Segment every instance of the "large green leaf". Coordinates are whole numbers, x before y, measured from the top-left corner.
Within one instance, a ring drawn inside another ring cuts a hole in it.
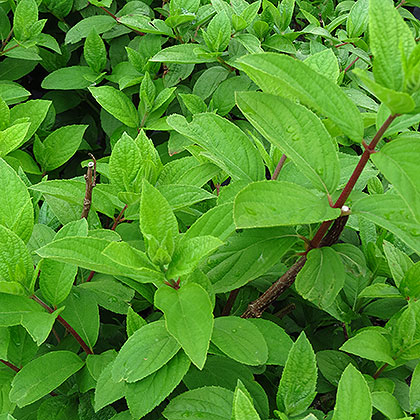
[[[233,397],[233,392],[224,388],[208,386],[201,388],[192,390],[179,395],[172,400],[165,409],[163,413],[164,417],[169,420],[181,420],[185,419],[185,413],[189,413],[192,418],[203,420],[231,420]]]
[[[306,262],[302,270],[298,273],[295,283],[297,292],[302,296],[322,308],[326,308],[332,304],[345,283],[345,269],[343,263],[339,254],[329,247],[324,247],[311,250],[308,254]]]
[[[374,75],[377,82],[388,88],[398,91],[402,90],[404,82],[404,71],[405,61],[410,55],[416,44],[412,32],[399,13],[396,9],[392,0],[370,0],[369,7],[369,33],[370,47],[374,57],[373,68]]]
[[[400,196],[395,194],[388,194],[384,195],[376,195],[365,197],[355,202],[352,206],[352,213],[363,217],[383,227],[396,235],[416,252],[420,253],[420,234],[419,219],[413,217],[412,210],[408,207]]]
[[[163,321],[157,321],[146,325],[137,330],[125,343],[121,349],[113,365],[112,375],[115,382],[125,381],[130,383],[138,381],[155,372],[171,360],[180,348],[178,342],[170,335],[166,329]]]
[[[70,125],[68,126],[61,127],[52,133],[42,142],[38,138],[34,144],[34,153],[37,160],[45,171],[50,171],[57,168],[67,162],[76,152],[82,140],[84,133],[87,129],[87,125]]]
[[[408,138],[401,137],[385,145],[379,152],[372,155],[371,158],[375,165],[392,184],[399,193],[402,199],[410,210],[412,217],[420,222],[420,183],[418,179],[418,165],[420,161],[420,144],[419,139],[407,137]]]
[[[4,157],[13,151],[17,149],[24,143],[27,136],[28,131],[30,127],[30,122],[24,122],[15,124],[1,131],[0,132],[0,157]]]
[[[215,57],[205,57],[201,54],[197,44],[190,43],[188,44],[181,44],[168,47],[160,51],[151,58],[150,61],[170,63],[187,64],[191,64],[211,62],[217,61]]]
[[[191,139],[205,150],[205,154],[217,165],[227,172],[234,179],[242,179],[252,181],[261,180],[265,178],[265,172],[262,159],[256,148],[251,141],[241,129],[229,121],[213,113],[196,114],[190,124],[182,115],[172,115],[167,118],[168,124],[179,133]]]
[[[98,74],[89,67],[87,66],[71,66],[62,68],[56,70],[46,76],[41,85],[43,89],[65,90],[84,89],[92,85],[93,81],[98,78]]]
[[[359,333],[345,342],[340,348],[340,350],[371,360],[388,363],[390,365],[395,365],[395,362],[392,357],[391,346],[389,342],[380,332],[373,330],[367,330]]]
[[[76,43],[85,38],[90,34],[94,27],[98,35],[109,30],[118,24],[111,16],[105,15],[98,15],[90,16],[86,18],[81,20],[68,31],[65,38],[65,42],[71,44]]]
[[[159,288],[155,294],[155,305],[158,309],[162,310],[165,316],[166,326],[169,332],[175,337],[191,360],[198,368],[202,369],[206,360],[209,345],[214,323],[211,302],[207,292],[199,285],[195,283],[190,283],[183,285],[177,290],[166,285]]]
[[[241,92],[236,95],[237,105],[248,120],[272,143],[290,158],[304,175],[311,181],[315,188],[331,193],[335,191],[340,179],[340,170],[337,146],[318,117],[306,108],[300,105],[281,97],[260,92]]]
[[[27,289],[29,290],[31,285],[33,272],[34,271],[31,257],[27,248],[22,240],[14,233],[0,224],[0,282],[15,282],[23,285]]]
[[[312,402],[316,394],[317,372],[317,367],[314,353],[311,345],[303,331],[290,350],[281,378],[277,395],[277,404],[280,411],[284,412],[288,415],[298,415],[304,412]]]
[[[270,227],[274,226],[304,224],[314,223],[337,218],[340,214],[340,210],[331,208],[326,197],[322,199],[311,191],[297,184],[279,181],[263,181],[250,184],[239,192],[234,201],[234,219],[237,228]]]
[[[102,107],[117,119],[129,127],[138,127],[139,123],[139,118],[137,110],[131,100],[122,92],[111,86],[103,86],[99,87],[90,87],[89,90],[93,96]]]
[[[259,365],[263,365],[268,360],[268,349],[264,337],[259,330],[251,321],[237,317],[232,316],[218,317],[215,321],[213,334],[211,340],[221,351],[234,360],[245,364],[254,366]]]
[[[54,351],[43,355],[25,365],[18,373],[15,377],[12,383],[12,388],[10,392],[10,397],[11,401],[16,403],[19,407],[23,407],[32,403],[38,400],[52,391],[60,385],[72,375],[82,368],[84,363],[75,353],[68,351]]]
[[[242,286],[264,274],[279,261],[279,260],[292,246],[295,242],[296,238],[292,236],[291,231],[287,228],[277,228],[249,229],[233,234],[229,239],[226,245],[218,249],[216,253],[209,258],[207,275],[212,283],[216,293],[220,293],[230,291]]]
[[[132,415],[136,418],[140,419],[158,405],[173,391],[183,378],[187,372],[190,366],[190,360],[183,351],[179,351],[171,360],[154,373],[143,379],[132,384],[127,384],[125,394],[128,406]]]
[[[264,92],[297,99],[302,103],[316,110],[333,121],[351,139],[358,142],[362,140],[364,128],[362,118],[356,106],[335,83],[318,73],[302,62],[286,55],[274,53],[259,53],[246,55],[237,60],[242,68],[254,82],[258,84]]]
[[[6,227],[12,231],[22,239],[26,243],[31,236],[34,222],[34,218],[32,201],[26,186],[14,170],[2,159],[0,159],[0,224]]]
[[[350,363],[345,370],[340,380],[338,387],[336,404],[334,411],[333,420],[364,420],[371,419],[372,413],[372,407],[370,390],[362,374]]]

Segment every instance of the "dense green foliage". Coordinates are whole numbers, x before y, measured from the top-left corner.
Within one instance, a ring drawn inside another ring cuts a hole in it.
[[[0,0],[0,373],[0,420],[184,420],[349,420],[414,419],[420,412],[420,133],[420,24],[410,12],[420,1],[364,0],[162,0]]]

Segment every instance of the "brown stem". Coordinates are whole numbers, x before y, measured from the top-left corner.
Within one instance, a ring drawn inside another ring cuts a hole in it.
[[[228,299],[223,309],[222,308],[221,316],[227,316],[229,315],[234,304],[236,299],[239,292],[239,288],[230,292]]]
[[[72,328],[70,324],[66,321],[59,315],[56,320],[61,323],[64,327],[78,342],[86,354],[94,354],[92,350],[85,342],[76,331]],[[32,295],[31,298],[36,302],[39,304],[50,313],[54,313],[54,310],[48,306],[48,305],[35,295]]]
[[[283,154],[280,159],[271,178],[272,180],[276,180],[277,179],[280,172],[287,158],[285,154]]]
[[[0,55],[3,55],[8,52],[18,47],[20,47],[20,44],[17,44],[0,52]]]
[[[13,28],[12,28],[6,38],[2,43],[2,49],[1,47],[2,51],[5,46],[6,46],[10,39],[13,33]]]
[[[18,367],[7,361],[2,359],[0,359],[0,362],[7,366],[16,372],[18,372],[21,370]]]
[[[293,265],[289,269],[286,273],[282,276],[265,292],[255,301],[250,303],[246,311],[242,314],[241,318],[258,318],[277,298],[281,294],[288,288],[292,285],[296,277],[299,272],[303,267],[306,261],[307,257],[303,256]]]
[[[377,379],[383,372],[388,366],[388,363],[384,363],[384,365],[383,365],[377,370],[373,376],[374,379]]]
[[[88,154],[92,157],[93,161],[88,163],[88,168],[87,173],[85,176],[86,185],[84,202],[83,203],[83,208],[82,212],[81,217],[87,219],[91,207],[92,199],[92,191],[96,184],[96,160],[92,154]]]
[[[399,8],[406,3],[406,0],[401,0],[401,1],[396,7],[397,10]]]
[[[281,319],[282,318],[286,316],[290,313],[294,311],[296,309],[296,305],[293,303],[291,303],[273,315]]]
[[[242,318],[259,317],[269,307],[271,303],[293,283],[297,275],[304,265],[306,261],[306,254],[312,249],[321,246],[330,246],[338,239],[348,219],[348,215],[344,214],[334,221],[334,225],[331,230],[325,237],[325,235],[333,222],[333,220],[326,221],[322,223],[311,242],[303,257],[299,260],[265,292],[255,301],[249,304],[247,310],[242,314]],[[333,207],[336,208],[342,208],[360,176],[368,161],[371,154],[375,152],[375,148],[388,128],[398,115],[390,115],[378,131],[368,146],[363,142],[365,150],[345,187]]]

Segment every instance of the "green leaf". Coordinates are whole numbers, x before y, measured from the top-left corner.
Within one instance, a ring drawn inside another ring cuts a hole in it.
[[[309,56],[308,58],[304,60],[304,63],[320,74],[323,75],[335,83],[336,83],[339,76],[340,72],[339,66],[337,58],[332,49],[329,48]]]
[[[334,411],[333,420],[366,420],[371,418],[372,414],[372,407],[370,391],[366,382],[362,375],[351,363],[345,370],[340,380],[338,387],[336,404]]]
[[[416,366],[412,375],[410,386],[409,396],[411,412],[415,413],[419,413],[420,411],[420,364],[419,362]]]
[[[89,67],[87,66],[71,66],[58,69],[47,75],[40,85],[43,89],[66,90],[83,89],[88,88],[98,78],[98,74]]]
[[[21,324],[25,318],[25,320],[30,319],[33,315],[42,314],[46,314],[42,307],[37,304],[32,300],[26,297],[3,293],[0,293],[0,301],[1,305],[0,316],[0,326],[12,326]]]
[[[353,38],[358,37],[363,34],[366,30],[368,26],[369,14],[368,16],[369,4],[369,0],[358,0],[352,7],[346,22],[346,30],[348,34],[349,38]]]
[[[390,270],[395,283],[398,288],[400,284],[408,269],[414,264],[408,255],[403,252],[388,241],[383,241],[383,248],[388,264]]]
[[[255,409],[253,404],[252,399],[248,392],[241,382],[238,379],[238,385],[235,390],[234,394],[233,403],[232,420],[260,420],[260,417]]]
[[[363,122],[360,114],[356,106],[336,84],[313,70],[308,66],[300,61],[286,55],[271,53],[261,53],[244,56],[238,59],[240,66],[248,75],[265,92],[287,97],[299,99],[301,103],[316,110],[333,121],[351,139],[358,142],[362,141],[363,131]]]
[[[391,346],[389,342],[380,332],[373,330],[366,330],[359,333],[344,343],[340,348],[340,350],[353,354],[355,354],[366,359],[375,361],[388,363],[389,365],[394,366],[395,362],[392,357]]]
[[[174,338],[168,333],[163,322],[157,321],[146,325],[137,330],[125,343],[121,349],[114,363],[112,371],[113,380],[116,382],[125,381],[130,383],[138,381],[155,372],[167,363],[179,350],[180,346]]]
[[[208,263],[209,270],[207,274],[212,283],[216,293],[220,293],[230,291],[240,287],[268,272],[291,247],[295,243],[295,239],[291,234],[290,228],[278,228],[248,229],[230,236],[228,240],[227,244],[218,249],[216,253],[209,258]]]
[[[231,28],[230,19],[224,11],[221,11],[214,16],[208,25],[206,31],[203,31],[203,37],[208,47],[211,51],[218,52],[223,52],[228,45],[231,37]]]
[[[197,44],[191,44],[181,44],[168,47],[160,51],[152,57],[149,61],[156,62],[174,63],[183,64],[193,64],[213,62],[216,61],[216,57],[204,57],[203,55],[199,55],[201,51]]]
[[[126,389],[126,382],[123,381],[119,382],[113,380],[112,373],[114,362],[115,361],[111,361],[102,371],[97,380],[95,391],[95,397],[94,406],[95,412],[112,403],[120,399],[124,396]]]
[[[164,417],[169,420],[181,420],[185,419],[185,413],[189,413],[192,418],[196,418],[202,420],[230,420],[231,416],[233,399],[233,392],[224,388],[218,387],[204,387],[186,392],[172,399],[163,412]]]
[[[0,157],[3,157],[7,155],[11,152],[19,148],[25,141],[30,126],[30,122],[25,122],[13,125],[0,132]]]
[[[127,336],[130,337],[138,330],[142,327],[148,324],[147,323],[139,314],[138,314],[130,307],[129,307],[127,312],[126,325]]]
[[[30,127],[26,135],[24,140],[25,142],[31,138],[39,128],[41,124],[45,119],[52,103],[51,101],[47,100],[30,100],[18,105],[14,106],[10,111],[10,117],[11,121],[15,123],[22,118],[29,117]]]
[[[195,283],[189,283],[182,286],[177,290],[167,286],[163,286],[158,289],[155,294],[155,306],[164,312],[165,318],[166,326],[170,334],[174,336],[193,363],[201,370],[206,360],[209,344],[213,329],[213,319],[212,306],[207,292],[199,285]]]
[[[41,270],[39,280],[39,284],[42,295],[48,303],[55,307],[57,306],[66,299],[70,292],[77,274],[77,266],[72,264],[68,264],[47,259],[42,261]]]
[[[309,251],[306,262],[302,270],[298,273],[295,283],[297,292],[303,297],[307,299],[322,308],[326,308],[332,305],[335,299],[345,283],[345,268],[339,255],[331,247],[324,247]]]
[[[165,276],[169,279],[177,278],[177,277],[191,273],[197,268],[201,260],[212,253],[224,243],[217,238],[208,235],[206,236],[200,236],[181,240],[176,247],[167,271]]]
[[[12,383],[12,388],[10,392],[10,399],[20,407],[26,406],[38,400],[52,391],[64,382],[72,375],[82,368],[84,362],[75,354],[69,351],[55,351],[43,355],[25,365],[17,374]]]
[[[175,248],[178,237],[178,224],[175,216],[168,202],[159,191],[144,179],[140,204],[140,228],[145,240],[147,253],[153,262],[161,265],[169,263]]]
[[[337,387],[343,372],[349,364],[355,364],[354,360],[348,355],[342,352],[334,350],[323,350],[316,353],[317,364],[320,372],[330,383]]]
[[[99,87],[90,87],[89,90],[98,103],[108,112],[117,119],[129,127],[138,127],[139,123],[139,118],[138,113],[131,100],[122,92],[110,86],[103,86]]]
[[[420,221],[420,187],[417,175],[418,164],[420,157],[420,144],[417,138],[401,138],[393,141],[385,145],[379,152],[374,154],[371,158],[375,165],[392,184],[399,193],[402,199],[410,210],[412,217]]]
[[[38,139],[34,142],[34,151],[35,157],[45,171],[50,171],[61,166],[69,160],[77,151],[83,138],[83,136],[88,126],[86,125],[70,125],[59,128],[52,133],[42,142]]]
[[[213,199],[215,198],[215,196],[201,188],[189,185],[182,185],[172,184],[170,185],[166,185],[158,186],[158,189],[162,194],[169,204],[173,210],[177,210],[186,207],[190,206],[201,201]]]
[[[297,184],[279,181],[263,181],[252,183],[242,189],[235,199],[234,206],[234,219],[237,228],[269,227],[285,225],[306,224],[335,219],[340,215],[340,210],[331,208],[326,197],[322,200],[311,191]]]
[[[167,118],[167,123],[174,129],[181,134],[191,139],[206,151],[206,156],[210,158],[213,162],[224,170],[235,180],[239,179],[252,180],[261,180],[265,178],[264,166],[260,155],[258,151],[251,141],[241,129],[225,119],[215,114],[209,113],[194,115],[192,122],[188,123],[184,117],[179,115],[172,115]]]
[[[56,318],[62,310],[60,309],[50,314],[44,312],[27,314],[23,315],[21,323],[22,325],[28,332],[32,338],[37,344],[39,346],[47,339],[50,333]]]
[[[15,282],[22,284],[26,289],[30,290],[32,281],[33,270],[33,265],[31,257],[27,248],[22,240],[13,232],[0,224],[0,281]]]
[[[31,236],[34,222],[34,212],[31,198],[26,186],[14,170],[2,159],[0,159],[0,185],[2,185],[0,192],[0,224],[6,227],[16,234],[26,243]]]
[[[384,391],[377,391],[371,393],[372,403],[373,407],[383,414],[388,418],[392,418],[395,419],[404,417],[404,413],[400,406],[398,401],[395,396],[388,392]]]
[[[97,341],[99,334],[100,321],[99,318],[99,309],[96,301],[92,298],[92,294],[80,287],[74,287],[63,303],[64,309],[62,313],[63,318],[69,323],[92,350]]]
[[[250,320],[259,330],[263,335],[267,345],[268,351],[268,358],[266,364],[269,365],[277,365],[284,366],[286,362],[288,354],[293,344],[292,340],[286,332],[278,325],[274,322],[260,318],[251,318]]]
[[[176,387],[181,381],[187,372],[190,366],[190,360],[183,351],[179,351],[171,360],[154,373],[139,381],[131,384],[127,384],[125,394],[128,406],[132,415],[136,418],[142,418],[154,408],[160,404]]]
[[[248,320],[232,316],[218,317],[215,321],[213,334],[211,340],[221,351],[234,360],[245,364],[254,366],[266,364],[268,357],[268,349],[264,337],[256,326]]]
[[[284,412],[288,415],[298,415],[304,412],[312,402],[316,395],[317,372],[317,368],[314,351],[304,332],[302,332],[290,350],[281,378],[277,394],[277,403],[279,410]]]
[[[237,105],[248,120],[271,142],[290,158],[304,175],[308,178],[317,189],[331,193],[335,191],[340,177],[340,168],[338,158],[337,147],[320,120],[310,111],[306,108],[281,97],[259,92],[244,92],[237,94]]]
[[[93,15],[95,16],[90,16],[80,21],[67,32],[65,39],[65,44],[73,44],[78,42],[89,35],[94,27],[98,34],[105,32],[117,25],[117,23],[111,16],[105,15]]]
[[[419,219],[412,217],[412,209],[407,206],[401,197],[395,194],[389,194],[385,195],[378,195],[365,197],[355,202],[352,206],[352,213],[363,217],[383,227],[396,235],[416,252],[420,252],[420,236]]]
[[[86,61],[89,66],[94,72],[99,73],[104,70],[107,63],[107,58],[105,45],[100,36],[99,36],[96,31],[94,27],[90,34],[86,38],[84,45],[84,57]]]
[[[359,69],[352,70],[374,94],[380,101],[388,107],[392,114],[392,115],[409,113],[415,109],[415,103],[412,97],[407,93],[403,92],[399,92],[395,90],[387,88],[381,85],[370,78],[365,70]]]
[[[21,0],[17,5],[16,9],[14,12],[13,25],[13,29],[14,35],[18,41],[24,41],[30,38],[32,34],[33,27],[38,20],[38,8],[36,0]]]
[[[369,7],[369,33],[370,47],[374,57],[373,66],[373,71],[376,82],[387,88],[397,91],[401,91],[404,83],[404,70],[405,61],[415,47],[415,43],[414,38],[410,29],[394,6],[394,2],[390,0],[370,0]]]
[[[411,299],[418,300],[420,297],[420,285],[418,280],[420,275],[420,263],[416,263],[408,269],[403,278],[399,287],[401,293],[407,300]]]

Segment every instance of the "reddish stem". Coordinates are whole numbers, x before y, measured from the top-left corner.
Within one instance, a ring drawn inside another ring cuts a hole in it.
[[[87,354],[94,354],[92,350],[85,342],[80,336],[71,326],[71,325],[60,316],[58,316],[57,321],[61,323],[66,329],[77,341],[85,352]],[[44,302],[35,295],[30,296],[33,300],[39,304],[50,313],[54,312],[55,311],[51,308]]]
[[[7,366],[16,372],[18,372],[21,370],[18,367],[7,361],[2,359],[0,359],[0,362]]]
[[[384,363],[384,365],[383,365],[377,370],[373,376],[374,379],[377,379],[383,372],[388,366],[388,363]]]
[[[369,157],[372,153],[387,129],[398,115],[398,114],[389,116],[370,143],[366,148],[359,161],[350,178],[342,192],[333,207],[336,208],[340,208],[344,205],[356,183],[359,178],[369,159]],[[322,223],[311,242],[311,245],[308,250],[318,247],[319,244],[333,221],[329,220]]]
[[[227,316],[229,315],[234,304],[236,299],[239,292],[239,288],[230,292],[228,299],[223,309],[222,308],[221,316]]]
[[[361,58],[359,57],[358,57],[352,61],[344,70],[344,74],[345,73]]]
[[[276,180],[277,179],[280,172],[287,158],[285,154],[283,154],[280,159],[274,171],[271,179],[274,180]]]

